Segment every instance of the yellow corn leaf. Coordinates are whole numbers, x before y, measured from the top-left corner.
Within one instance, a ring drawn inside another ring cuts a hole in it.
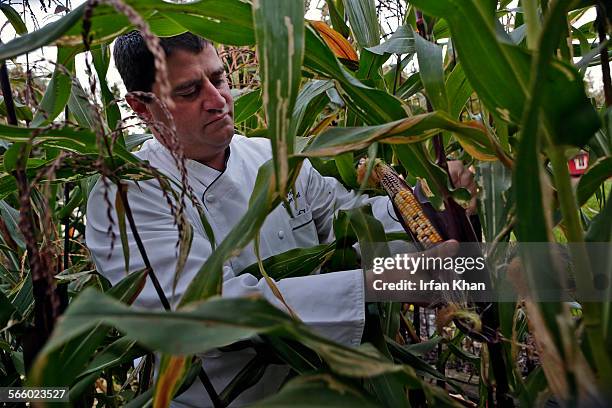
[[[183,381],[185,374],[188,372],[190,364],[190,357],[186,356],[163,355],[160,366],[160,372],[155,386],[153,402],[154,408],[169,407],[171,400]]]
[[[359,61],[357,54],[351,45],[341,34],[334,30],[325,23],[321,21],[309,21],[312,26],[316,29],[330,49],[333,51],[336,57],[356,62]]]
[[[316,136],[320,134],[322,132],[329,127],[332,122],[337,119],[337,113],[334,113],[327,116],[323,119],[315,126],[311,129],[310,134],[312,136]]]

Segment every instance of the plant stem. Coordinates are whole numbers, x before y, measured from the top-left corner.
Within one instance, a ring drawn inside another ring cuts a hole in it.
[[[562,147],[552,146],[548,149],[548,155],[551,161],[560,208],[566,228],[570,251],[575,267],[574,275],[578,293],[589,294],[593,284],[593,277],[590,263],[584,240],[584,234],[581,226],[578,206],[572,190],[567,162]],[[609,383],[612,379],[612,364],[609,353],[605,348],[601,329],[602,325],[601,318],[601,303],[591,302],[583,302],[583,322],[587,336],[601,380],[601,384]]]
[[[64,243],[63,266],[64,271],[69,268],[70,252],[70,220],[69,215],[67,215],[62,221],[64,225]],[[64,202],[68,204],[70,197],[70,184],[66,183],[64,187]]]
[[[393,87],[393,95],[396,95],[398,83],[398,81],[401,81],[401,59],[399,53],[397,56],[397,63],[395,71]]]
[[[144,263],[147,270],[147,274],[149,275],[160,300],[165,310],[170,311],[171,309],[169,302],[155,274],[137,229],[129,203],[124,185],[118,181],[117,185],[120,198],[125,210],[126,216],[128,220],[131,230]]]
[[[7,116],[7,122],[11,125],[17,126],[18,122],[17,121],[16,113],[9,80],[7,68],[5,63],[0,64],[0,80],[1,88],[6,108]]]
[[[567,230],[567,237],[569,242],[584,242],[584,237],[579,216],[578,207],[574,199],[573,190],[570,181],[570,177],[567,165],[567,161],[562,147],[557,146],[553,146],[551,141],[547,141],[550,143],[548,151],[548,156],[551,162],[553,174],[558,195],[559,204]]]
[[[538,4],[537,0],[521,0],[524,15],[527,26],[527,45],[530,50],[536,50],[538,45],[541,29],[541,24],[538,13]]]
[[[24,342],[23,352],[26,371],[28,371],[34,359],[50,335],[59,311],[59,303],[57,295],[54,290],[55,284],[50,267],[52,263],[48,249],[44,245],[41,249],[36,239],[38,231],[37,225],[34,221],[35,214],[30,199],[31,189],[26,170],[26,165],[29,154],[29,143],[19,143],[22,145],[19,154],[16,169],[11,173],[16,181],[20,204],[19,209],[19,227],[24,237],[30,268],[34,301],[34,327],[27,329]],[[17,126],[18,124],[6,63],[1,63],[0,68],[0,84],[4,98],[7,114],[7,120],[10,125]]]
[[[600,53],[603,86],[606,106],[608,107],[612,106],[612,81],[610,72],[608,51],[608,47],[606,44],[602,49]],[[604,44],[606,40],[606,15],[604,7],[601,3],[598,3],[596,8],[597,12],[597,16],[596,23],[598,34],[600,44]]]

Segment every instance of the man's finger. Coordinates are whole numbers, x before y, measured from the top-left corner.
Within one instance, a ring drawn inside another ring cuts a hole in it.
[[[436,246],[427,250],[423,254],[428,257],[450,257],[454,255],[458,252],[459,248],[459,242],[453,239],[442,242]]]
[[[460,186],[464,187],[465,188],[473,194],[474,193],[476,189],[476,185],[475,183],[473,174],[468,170],[466,169],[465,168],[460,177],[460,181],[459,182]]]

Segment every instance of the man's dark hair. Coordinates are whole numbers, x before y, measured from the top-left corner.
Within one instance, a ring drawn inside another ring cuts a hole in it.
[[[115,63],[128,92],[135,91],[151,92],[155,79],[156,71],[154,65],[154,59],[143,38],[139,31],[133,31],[117,38],[114,47],[113,52]],[[187,32],[176,36],[160,38],[160,44],[165,53],[166,57],[170,57],[175,50],[184,50],[196,54],[202,51],[211,42],[191,33]]]

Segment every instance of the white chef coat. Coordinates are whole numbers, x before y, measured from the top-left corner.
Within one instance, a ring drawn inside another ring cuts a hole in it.
[[[260,253],[263,259],[297,247],[308,247],[333,240],[333,218],[337,210],[357,207],[370,202],[374,214],[383,224],[387,231],[401,231],[402,227],[394,218],[389,198],[360,196],[348,191],[334,178],[324,177],[305,160],[291,195],[293,217],[280,205],[269,214],[262,227],[260,235]],[[176,304],[195,275],[211,253],[211,247],[197,211],[187,199],[186,215],[194,230],[192,246],[173,298],[172,287],[176,264],[178,231],[168,205],[156,180],[128,184],[128,200],[141,238],[155,273],[172,305]],[[365,318],[363,277],[361,269],[284,279],[276,283],[286,301],[301,320],[322,335],[345,345],[357,346],[361,339]],[[231,143],[225,170],[219,171],[193,160],[187,160],[188,181],[201,202],[218,244],[222,241],[246,212],[259,167],[272,157],[270,140],[235,135]],[[98,269],[113,285],[126,276],[125,266],[115,211],[111,211],[116,241],[112,252],[110,246],[109,223],[103,183],[98,182],[90,194],[87,209],[86,241]],[[259,294],[278,307],[283,308],[264,280],[248,274],[238,275],[241,270],[257,261],[252,243],[227,262],[224,267],[223,296],[235,297]],[[203,355],[205,369],[218,394],[254,355],[253,349],[227,353],[211,351]],[[231,406],[240,406],[276,392],[286,373],[286,367],[270,366],[259,383],[242,394]],[[136,155],[178,182],[180,177],[169,151],[156,140],[148,140]],[[196,380],[189,389],[173,401],[173,406],[211,406],[210,400],[200,381]],[[134,303],[138,307],[157,309],[162,307],[151,281],[147,280],[146,285]],[[131,271],[143,269],[144,265],[129,226],[127,230]],[[114,203],[116,189],[113,185],[108,192],[109,202]]]

